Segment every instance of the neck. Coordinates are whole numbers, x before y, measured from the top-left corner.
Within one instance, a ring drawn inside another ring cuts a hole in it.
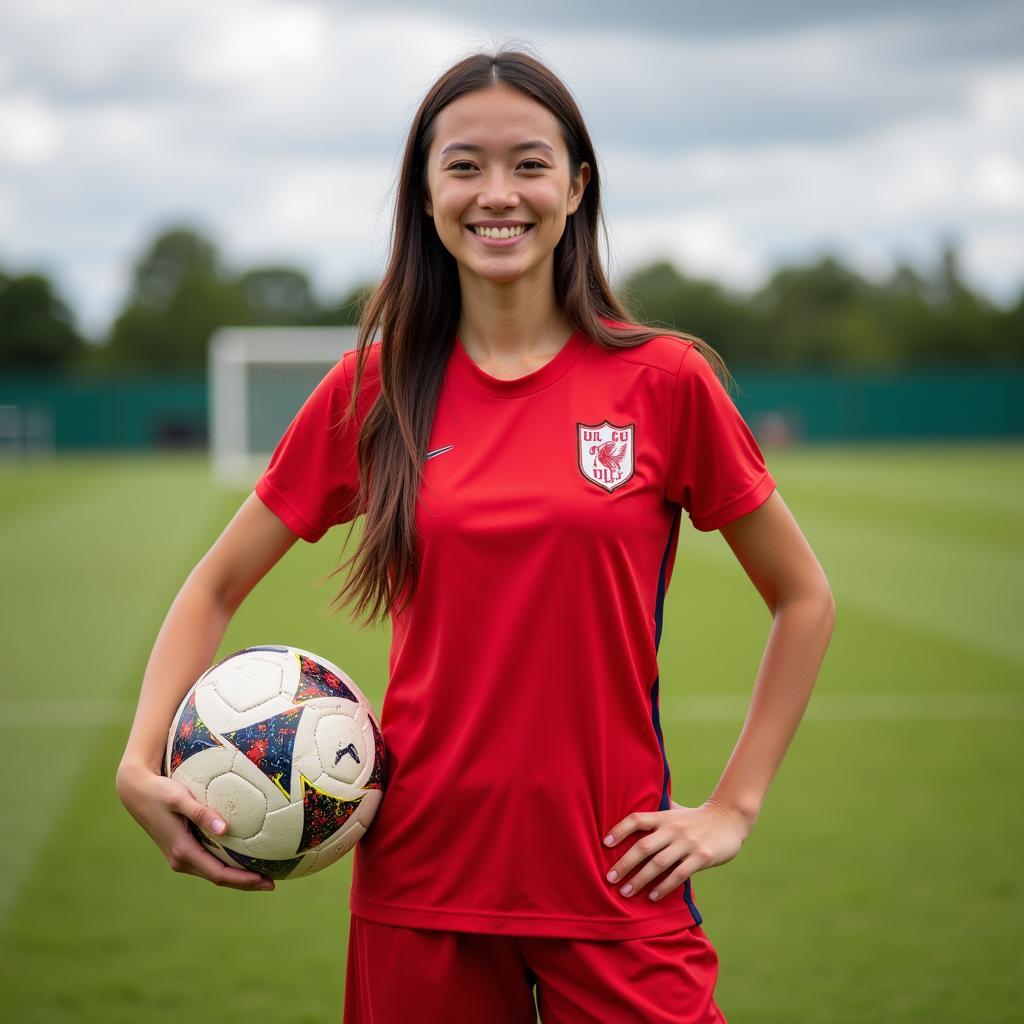
[[[558,350],[573,330],[555,300],[552,272],[549,266],[542,282],[538,276],[532,280],[521,278],[507,284],[497,283],[476,277],[470,281],[461,280],[462,306],[457,330],[464,349],[475,361],[498,363],[532,355],[544,355]]]

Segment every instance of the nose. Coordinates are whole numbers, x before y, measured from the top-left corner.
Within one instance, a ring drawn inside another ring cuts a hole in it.
[[[487,177],[477,199],[478,206],[483,209],[500,210],[518,206],[519,198],[517,193],[506,180],[501,170],[497,169]]]

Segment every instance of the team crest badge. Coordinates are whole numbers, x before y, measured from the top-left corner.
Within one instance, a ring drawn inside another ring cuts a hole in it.
[[[578,466],[586,479],[610,492],[623,485],[632,477],[634,470],[634,424],[623,426],[612,424],[605,420],[602,424],[592,425],[577,423],[578,435]]]

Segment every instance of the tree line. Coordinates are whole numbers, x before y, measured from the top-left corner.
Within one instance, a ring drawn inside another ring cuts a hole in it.
[[[829,254],[808,265],[777,268],[761,288],[743,294],[713,281],[684,275],[668,261],[658,261],[632,272],[617,288],[618,297],[634,316],[646,322],[674,327],[709,341],[730,364],[762,368],[863,370],[873,372],[930,367],[1020,367],[1024,361],[1024,286],[1012,307],[1004,310],[973,290],[961,278],[955,246],[944,244],[932,272],[923,274],[902,262],[881,282],[871,282]],[[283,265],[259,266],[238,271],[226,266],[212,240],[188,225],[159,232],[133,266],[130,291],[104,337],[90,342],[77,329],[74,313],[53,282],[41,273],[7,274],[0,268],[0,369],[95,374],[125,371],[204,371],[210,334],[222,325],[350,325],[357,322],[360,305],[375,284],[367,281],[325,305],[316,299],[308,276],[300,269]]]

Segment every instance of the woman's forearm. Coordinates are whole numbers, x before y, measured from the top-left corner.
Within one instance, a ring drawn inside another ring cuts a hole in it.
[[[191,574],[172,603],[154,643],[144,675],[134,721],[119,769],[144,765],[159,773],[169,728],[175,712],[189,688],[212,663],[233,612]]]
[[[741,814],[754,826],[767,790],[778,769],[805,711],[834,628],[835,606],[830,591],[793,600],[777,608],[756,679],[750,707],[739,738],[719,781],[709,799]]]

